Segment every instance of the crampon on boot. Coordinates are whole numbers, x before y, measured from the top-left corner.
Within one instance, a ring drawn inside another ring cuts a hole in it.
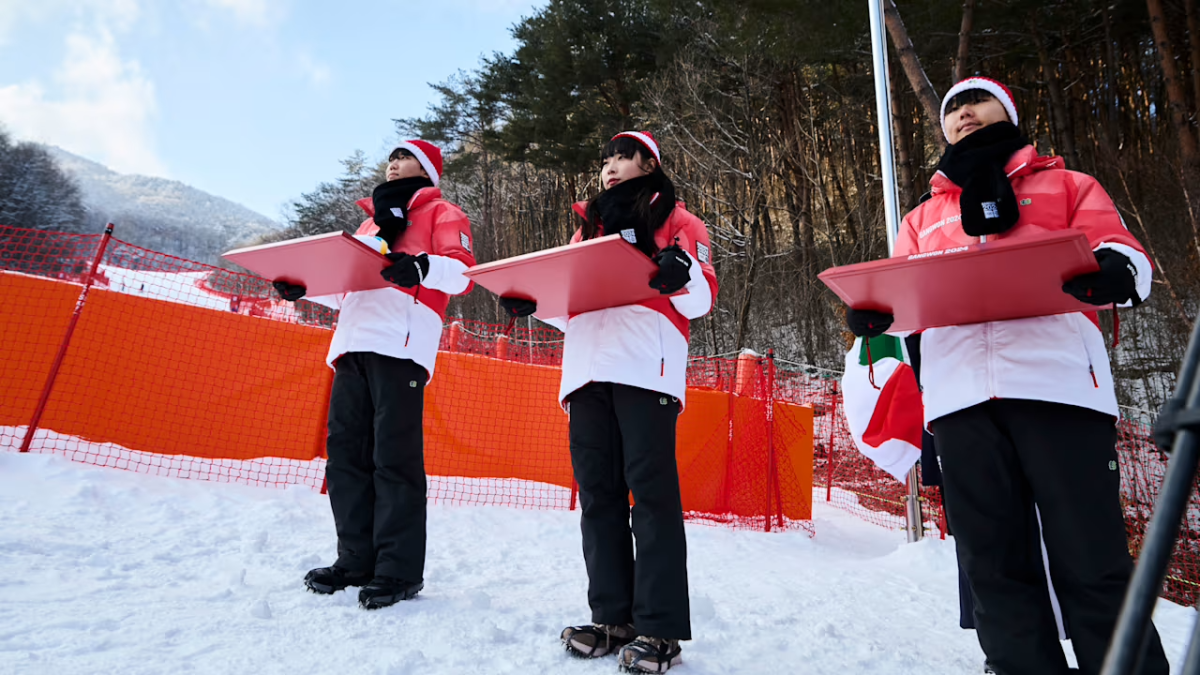
[[[681,651],[678,640],[640,636],[620,649],[618,660],[618,668],[620,672],[633,673],[664,673],[673,667],[682,663],[681,656]]]
[[[568,653],[579,658],[598,658],[614,653],[629,642],[637,635],[631,625],[592,624],[568,627],[563,630],[560,637]]]

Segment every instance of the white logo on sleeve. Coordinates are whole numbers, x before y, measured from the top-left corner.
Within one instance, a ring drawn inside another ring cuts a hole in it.
[[[460,231],[460,239],[462,247],[468,252],[472,252],[471,247],[470,240],[466,234]]]
[[[696,242],[697,259],[702,263],[709,263],[710,251],[709,247],[700,242]]]
[[[628,242],[636,245],[637,241],[636,233],[634,229],[630,228],[626,229],[620,231],[621,236]]]

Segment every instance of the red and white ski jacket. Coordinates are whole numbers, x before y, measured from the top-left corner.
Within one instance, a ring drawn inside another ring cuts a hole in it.
[[[415,255],[427,253],[430,265],[426,278],[416,287],[410,289],[397,287],[311,298],[310,300],[341,310],[327,358],[330,367],[343,354],[350,352],[371,352],[402,359],[409,359],[422,366],[432,378],[446,310],[450,296],[468,293],[474,284],[462,273],[475,264],[469,220],[459,207],[442,199],[440,189],[429,187],[416,191],[409,204],[409,225],[390,250]],[[373,236],[380,230],[373,220],[373,201],[368,198],[356,202],[369,216],[357,229],[356,236]]]
[[[1041,400],[1084,407],[1119,416],[1108,356],[1095,311],[928,329],[922,333],[922,383],[926,425],[937,418],[994,398]],[[1136,268],[1137,294],[1145,301],[1151,289],[1152,266],[1139,242],[1129,233],[1109,196],[1093,177],[1065,169],[1061,157],[1038,157],[1032,145],[1015,153],[1005,166],[1019,204],[1020,220],[1011,230],[990,238],[1021,239],[1043,232],[1073,228],[1085,233],[1094,249],[1109,248],[1128,256]],[[894,258],[984,241],[963,233],[959,203],[961,189],[940,171],[931,179],[932,197],[904,217],[893,254]],[[977,289],[981,295],[1001,289]]]
[[[711,245],[704,222],[687,211],[683,202],[677,202],[675,209],[655,235],[656,246],[660,249],[677,243],[691,258],[690,278],[684,295],[656,298],[639,303],[545,320],[566,333],[559,398],[561,404],[573,391],[593,381],[624,384],[667,394],[685,402],[686,377],[690,320],[705,316],[713,307],[718,289],[715,271],[711,263]],[[574,204],[574,210],[582,219],[586,210],[586,201]],[[579,243],[582,238],[582,230],[577,230],[569,243]]]

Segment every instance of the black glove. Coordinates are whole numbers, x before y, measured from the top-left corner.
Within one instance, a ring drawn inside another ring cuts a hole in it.
[[[690,279],[690,270],[692,263],[688,255],[676,244],[663,249],[654,256],[652,260],[659,266],[659,272],[649,283],[650,287],[665,295],[675,293],[684,287]]]
[[[1068,281],[1063,285],[1062,290],[1083,302],[1100,306],[1112,304],[1119,304],[1132,300],[1134,305],[1140,304],[1141,300],[1136,291],[1136,268],[1128,257],[1112,249],[1102,248],[1093,252],[1100,267],[1100,272],[1083,274]]]
[[[386,254],[387,259],[393,263],[381,271],[381,276],[389,282],[405,288],[410,288],[419,284],[428,274],[430,264],[426,253],[415,256],[405,253],[397,252]]]
[[[1168,400],[1161,410],[1153,428],[1153,439],[1159,450],[1165,454],[1170,454],[1172,449],[1177,432],[1187,428],[1195,433],[1200,434],[1200,410],[1184,411],[1184,399],[1176,397]]]
[[[869,338],[879,337],[894,323],[894,314],[868,310],[856,310],[849,307],[846,314],[848,327],[855,336]]]
[[[283,300],[295,302],[304,297],[306,293],[306,289],[303,285],[292,284],[282,281],[273,281],[272,285]]]
[[[537,306],[535,301],[521,298],[511,297],[500,297],[500,304],[506,316],[513,318],[521,318],[529,316],[535,312]]]

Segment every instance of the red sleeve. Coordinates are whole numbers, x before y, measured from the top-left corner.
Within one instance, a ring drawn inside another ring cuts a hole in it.
[[[441,256],[459,261],[469,268],[477,264],[473,252],[473,242],[469,219],[461,209],[452,203],[444,202],[436,214],[432,229],[432,250],[429,254]],[[474,285],[472,281],[462,293],[469,293]]]
[[[709,285],[712,301],[712,306],[715,306],[718,289],[718,283],[715,269],[712,264],[712,252],[710,240],[705,223],[693,214],[677,206],[675,214],[683,220],[675,233],[678,245],[700,264],[704,276]]]
[[[1086,174],[1071,171],[1067,172],[1068,180],[1066,187],[1072,205],[1070,227],[1083,231],[1086,235],[1093,249],[1104,243],[1120,244],[1132,248],[1145,256],[1145,251],[1141,244],[1127,229],[1112,200],[1096,179]]]

